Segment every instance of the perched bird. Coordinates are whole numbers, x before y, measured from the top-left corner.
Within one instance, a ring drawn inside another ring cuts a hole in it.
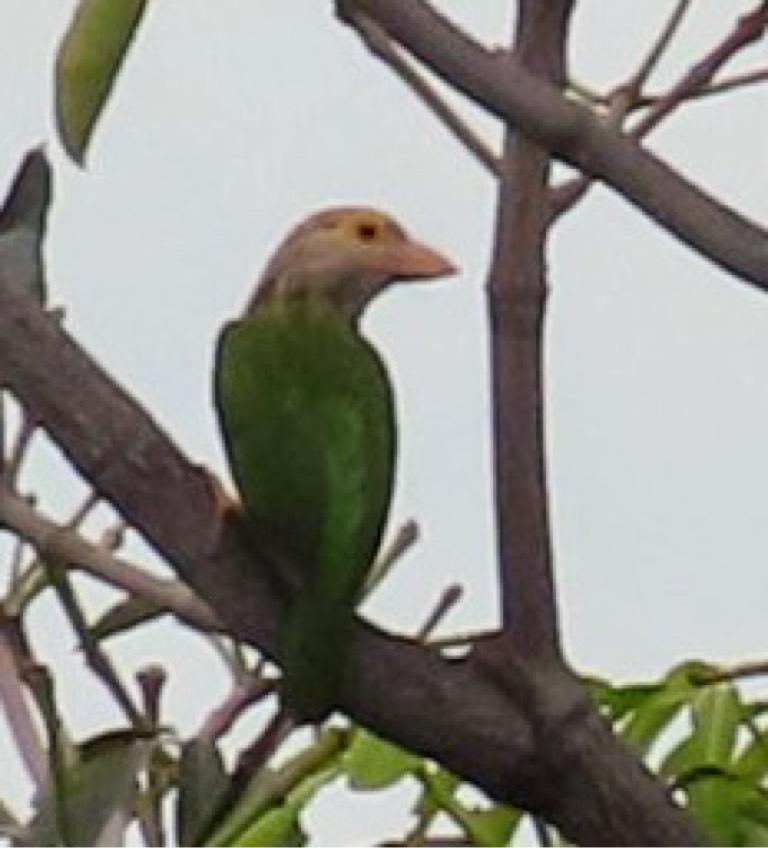
[[[44,151],[39,147],[31,150],[25,157],[17,172],[0,212],[0,274],[19,288],[28,292],[43,304],[46,299],[44,274],[43,247],[47,216],[51,198],[51,169]]]
[[[402,280],[440,278],[455,272],[453,265],[438,252],[410,238],[392,218],[372,208],[331,208],[315,214],[291,232],[274,254],[241,318],[225,326],[218,340],[215,368],[215,402],[229,463],[248,521],[299,565],[300,573],[291,591],[282,638],[283,699],[299,721],[320,721],[335,707],[344,672],[344,653],[358,599],[378,549],[391,498],[395,466],[396,428],[392,390],[385,367],[371,345],[359,333],[358,320],[370,300],[389,285]]]

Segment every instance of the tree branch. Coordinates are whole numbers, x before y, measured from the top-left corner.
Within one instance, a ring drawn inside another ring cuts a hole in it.
[[[491,333],[491,353],[498,557],[504,630],[518,650],[533,654],[560,655],[548,516],[543,417],[543,322],[546,294],[545,249],[549,216],[550,154],[511,128],[507,128],[498,194],[494,251],[488,282],[488,302]],[[564,51],[571,1],[563,0],[543,4],[535,0],[524,0],[520,3],[514,51],[518,61],[532,72],[561,87],[565,81]],[[514,72],[515,65],[508,63],[507,73]]]
[[[768,232],[708,194],[620,131],[601,122],[587,108],[566,98],[556,87],[537,77],[504,52],[485,49],[422,0],[336,0],[342,16],[355,10],[368,16],[385,29],[387,34],[450,84],[556,156],[610,186],[672,234],[710,260],[757,287],[768,289]]]
[[[712,50],[703,59],[690,69],[664,97],[657,101],[632,129],[631,135],[636,138],[643,138],[667,116],[695,93],[704,89],[724,65],[743,49],[761,38],[768,24],[768,3],[762,1],[753,11],[740,17],[732,31]]]
[[[430,110],[468,151],[492,174],[499,175],[499,159],[492,149],[458,114],[418,70],[411,61],[396,48],[383,30],[366,16],[352,13],[347,21],[357,32],[369,51],[387,65]]]
[[[0,485],[0,526],[24,539],[36,550],[40,559],[50,559],[66,564],[67,568],[79,569],[104,582],[137,597],[143,598],[198,629],[215,630],[221,627],[211,609],[183,583],[155,576],[123,558],[116,556],[103,546],[86,541],[74,528],[60,526],[44,516],[25,498]]]
[[[435,759],[497,798],[541,814],[571,840],[592,844],[686,845],[699,841],[687,817],[672,804],[664,788],[611,732],[592,706],[580,682],[561,666],[530,669],[521,662],[501,684],[472,661],[448,662],[428,648],[361,624],[355,629],[341,706],[355,720],[401,745]],[[231,511],[223,513],[209,475],[186,460],[159,426],[29,297],[0,283],[0,387],[9,390],[44,428],[77,470],[138,530],[216,612],[217,617],[235,637],[249,643],[276,658],[282,605],[267,553],[254,545]]]

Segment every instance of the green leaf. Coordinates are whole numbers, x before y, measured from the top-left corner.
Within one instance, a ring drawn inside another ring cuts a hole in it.
[[[722,771],[712,770],[704,770],[698,775],[694,775],[687,787],[689,801],[688,808],[707,837],[709,844],[722,845],[741,845],[756,844],[754,840],[763,828],[768,814],[768,797],[764,791],[750,782]]]
[[[483,846],[500,846],[509,844],[514,832],[522,817],[521,812],[510,807],[501,805],[494,805],[488,809],[477,811],[466,811],[463,816],[463,825],[466,832],[471,838],[474,845]]]
[[[123,61],[145,10],[146,0],[80,0],[70,25],[60,45],[56,62],[56,77],[55,84],[57,129],[64,148],[75,162],[82,164],[92,132],[109,96]]]
[[[426,766],[419,773],[424,789],[416,805],[414,812],[420,820],[425,821],[435,816],[442,808],[438,799],[454,794],[461,784],[460,779],[443,768],[434,769]],[[424,779],[424,772],[429,772],[429,780]]]
[[[301,846],[307,844],[307,836],[301,827],[299,816],[302,808],[293,806],[284,805],[267,813],[242,832],[232,846]]]
[[[742,807],[744,815],[751,820],[751,823],[760,827],[765,830],[768,830],[768,794],[762,789],[755,786],[753,790],[744,802]]]
[[[734,771],[740,775],[751,779],[757,783],[768,775],[768,740],[764,732],[759,732],[745,747],[734,763]]]
[[[663,775],[676,777],[700,768],[730,769],[734,759],[738,733],[744,712],[735,688],[729,684],[705,687],[694,696],[691,705],[692,732],[675,747],[665,758],[660,768]]]
[[[684,705],[692,700],[699,688],[692,683],[690,677],[694,670],[700,667],[701,663],[684,663],[671,671],[657,690],[647,696],[629,717],[621,730],[622,735],[642,754],[647,753],[660,734],[677,715]]]
[[[657,693],[663,688],[663,684],[635,684],[615,687],[606,682],[593,680],[588,682],[593,695],[599,706],[607,712],[611,721],[617,722],[639,709],[648,698]]]
[[[418,756],[373,734],[366,730],[359,728],[354,731],[353,739],[343,758],[343,765],[352,788],[360,790],[372,790],[384,788],[397,782],[404,777],[413,773],[422,760]]]
[[[420,803],[422,821],[432,816],[435,810],[442,810],[462,829],[468,838],[469,844],[481,846],[494,846],[507,844],[522,815],[518,811],[499,805],[480,810],[467,808],[458,798],[456,792],[460,784],[441,768],[436,770],[429,766],[425,766],[419,770],[418,776],[430,796],[435,808]]]
[[[200,736],[183,744],[179,766],[179,792],[176,815],[177,842],[182,845],[198,845],[205,844],[207,836],[215,824],[215,815],[229,787],[229,779],[226,772],[221,754],[214,740],[206,736]]]
[[[107,733],[90,740],[80,747],[77,761],[65,770],[62,787],[47,786],[42,792],[36,813],[28,829],[27,836],[29,844],[46,845],[98,845],[102,834],[114,815],[129,810],[137,793],[137,775],[145,766],[150,749],[147,734],[130,730]]]
[[[730,766],[733,760],[739,727],[743,716],[743,712],[738,694],[734,686],[730,684],[723,684],[704,688],[693,700],[693,717],[695,732],[702,740],[704,761],[708,764],[725,767]]]

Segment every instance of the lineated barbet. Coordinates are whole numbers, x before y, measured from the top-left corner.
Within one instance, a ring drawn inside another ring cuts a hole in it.
[[[383,361],[359,332],[360,316],[371,299],[395,281],[436,279],[454,273],[453,264],[441,254],[410,237],[390,216],[371,208],[342,207],[320,211],[294,229],[275,252],[241,318],[225,326],[219,338],[215,366],[215,401],[227,456],[248,522],[285,552],[300,569],[299,585],[291,594],[281,641],[282,695],[288,708],[299,721],[322,721],[336,705],[345,667],[345,653],[357,602],[377,552],[389,508],[395,470],[396,428],[392,390]]]

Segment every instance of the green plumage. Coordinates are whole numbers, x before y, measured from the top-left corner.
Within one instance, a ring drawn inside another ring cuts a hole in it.
[[[338,310],[322,299],[273,300],[223,330],[218,343],[215,374],[215,397],[230,466],[249,520],[276,541],[301,568],[301,588],[292,598],[283,635],[284,698],[302,720],[319,720],[334,708],[342,681],[345,650],[357,600],[379,546],[392,492],[395,455],[395,426],[392,393],[387,373],[377,354]]]

